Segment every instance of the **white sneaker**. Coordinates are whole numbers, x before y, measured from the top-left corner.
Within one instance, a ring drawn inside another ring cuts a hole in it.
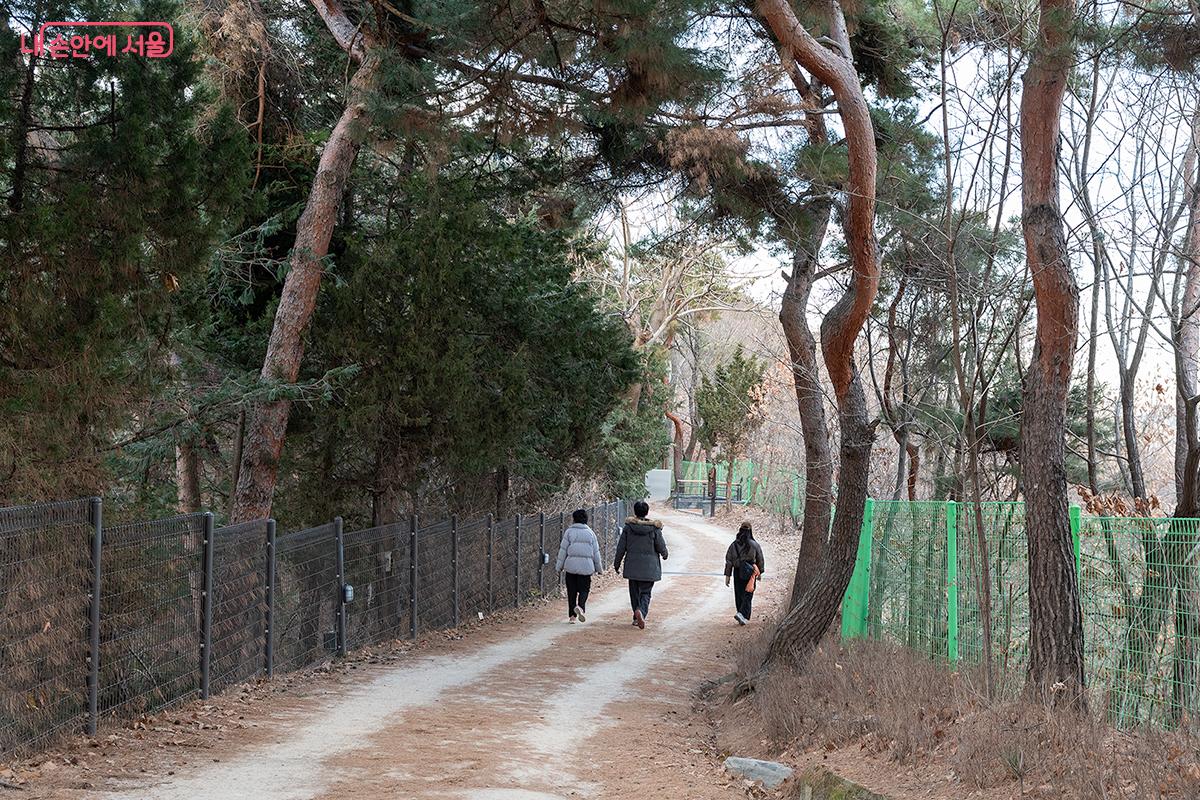
[[[569,620],[569,624],[574,624],[577,622],[576,621],[575,617],[570,617]]]
[[[735,619],[738,623],[738,624],[743,626],[748,624],[748,622],[744,616],[739,612],[735,614]]]
[[[575,613],[580,623],[586,622],[586,618],[584,610],[580,607],[577,606],[575,609]]]

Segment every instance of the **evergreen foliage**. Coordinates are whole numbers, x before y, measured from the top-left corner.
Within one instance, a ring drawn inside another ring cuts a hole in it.
[[[226,111],[211,111],[216,100],[198,84],[199,57],[185,28],[178,26],[174,55],[154,61],[130,55],[43,62],[19,74],[6,66],[19,63],[17,29],[0,28],[0,59],[6,97],[17,98],[0,106],[0,195],[5,205],[0,217],[0,477],[0,501],[96,493],[105,487],[101,461],[130,423],[129,412],[161,388],[168,366],[177,289],[204,268],[215,240],[238,205],[246,179],[246,147]],[[180,22],[177,5],[154,0],[116,10],[108,3],[15,3],[7,11],[16,26],[36,30],[41,21],[122,17]]]

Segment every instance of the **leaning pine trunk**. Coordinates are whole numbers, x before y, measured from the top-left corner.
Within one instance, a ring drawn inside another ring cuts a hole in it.
[[[304,338],[315,308],[323,267],[347,182],[369,124],[367,104],[379,70],[379,61],[369,52],[362,60],[352,80],[348,103],[324,147],[304,211],[298,222],[287,274],[260,376],[263,384],[283,386],[297,381],[304,351]],[[249,415],[232,517],[235,522],[269,517],[290,408],[288,399],[262,400]]]
[[[1076,342],[1079,294],[1070,266],[1058,193],[1058,140],[1063,99],[1073,55],[1071,33],[1075,9],[1072,0],[1041,0],[1038,34],[1024,82],[1021,104],[1023,231],[1037,305],[1036,343],[1024,385],[1020,458],[1027,513],[1030,613],[1029,690],[1041,699],[1085,706],[1084,687],[1082,615],[1069,521],[1065,457],[1066,411]]]
[[[804,445],[805,483],[801,546],[792,589],[791,604],[796,605],[819,576],[824,560],[824,552],[829,530],[832,505],[832,456],[826,421],[823,389],[819,375],[815,341],[807,321],[808,302],[817,265],[820,246],[824,240],[830,214],[829,203],[821,203],[811,211],[812,218],[804,220],[810,227],[808,240],[794,243],[793,268],[783,295],[779,317],[788,346]]]
[[[829,32],[842,53],[836,54],[821,44],[798,22],[789,0],[757,0],[757,10],[779,42],[804,68],[833,90],[842,120],[848,149],[848,210],[845,229],[854,275],[847,290],[827,314],[821,326],[822,351],[837,403],[840,428],[840,468],[837,504],[822,577],[792,607],[773,635],[765,662],[802,660],[816,647],[835,617],[854,568],[859,532],[863,520],[869,464],[874,428],[868,417],[865,394],[854,359],[854,347],[878,290],[879,264],[874,228],[874,215],[877,162],[873,125],[852,58],[843,13],[836,0],[829,0],[826,10]]]

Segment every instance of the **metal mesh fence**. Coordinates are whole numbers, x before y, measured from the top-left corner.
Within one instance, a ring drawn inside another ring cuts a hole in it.
[[[454,622],[454,574],[452,562],[452,526],[449,520],[421,525],[417,535],[417,608],[418,632],[452,626]]]
[[[91,530],[88,500],[0,510],[0,754],[7,756],[31,748],[64,731],[81,730],[88,709],[87,692],[89,645],[89,595],[91,584]]]
[[[458,542],[457,553],[460,614],[463,620],[475,619],[481,613],[490,613],[492,609],[489,600],[489,577],[491,573],[489,562],[489,516],[456,521]]]
[[[410,571],[409,552],[410,524],[406,521],[379,527],[344,533],[344,560],[346,581],[355,587],[355,599],[347,607],[347,642],[351,649],[368,644],[408,637],[410,630]]]
[[[149,713],[197,695],[200,687],[200,656],[202,601],[202,548],[206,514],[196,514],[105,528],[102,554],[103,578],[101,597],[100,685],[99,706],[100,714],[126,716]]]
[[[259,520],[218,529],[214,532],[213,557],[212,646],[210,688],[214,692],[260,675],[265,671],[265,639],[267,612],[267,588],[268,554],[266,546],[269,521]]]
[[[518,542],[520,535],[520,516],[495,521],[493,528],[493,608],[513,607],[519,603],[521,596],[518,586]]]
[[[520,577],[520,601],[523,602],[539,596],[540,554],[539,523],[537,515],[527,515],[522,520],[519,554],[518,569]]]
[[[984,631],[980,588],[983,578],[979,542],[980,525],[988,546],[988,582],[992,621],[992,653],[996,671],[998,690],[1002,693],[1017,689],[1023,682],[1023,674],[1026,663],[1029,622],[1028,572],[1023,503],[957,504],[957,532],[959,615],[958,632],[960,657],[969,664],[983,664]]]
[[[571,523],[564,512],[553,515],[547,515],[545,519],[544,540],[544,549],[548,557],[548,563],[543,566],[544,593],[551,596],[559,596],[562,591],[562,577],[555,569],[555,563],[564,530]],[[595,508],[587,508],[589,520],[594,520]]]
[[[37,748],[56,735],[95,729],[96,723],[135,717],[278,670],[295,670],[320,663],[340,651],[447,627],[542,594],[552,595],[560,591],[554,565],[543,563],[542,552],[555,555],[567,520],[562,513],[493,520],[490,516],[427,522],[414,529],[413,521],[342,533],[340,521],[276,536],[274,520],[261,520],[214,529],[210,513],[108,526],[99,537],[100,501],[82,500],[0,510],[0,757]],[[610,559],[620,527],[620,502],[588,509],[606,559]],[[343,585],[354,586],[354,598],[345,600]],[[99,580],[99,604],[92,605],[92,591]],[[339,539],[343,574],[339,583]]]
[[[1029,591],[1026,530],[1023,503],[872,502],[868,506],[859,548],[859,563],[843,606],[844,634],[888,640],[954,663],[977,665],[984,662],[983,565],[980,550],[980,532],[988,548],[986,590],[992,609],[992,665],[1000,694],[1014,695],[1023,684],[1028,659]],[[1093,706],[1104,710],[1110,722],[1121,727],[1150,724],[1173,727],[1200,715],[1200,519],[1082,516],[1078,508],[1071,508],[1084,628],[1085,675]]]
[[[274,664],[276,670],[289,671],[316,664],[332,656],[336,648],[337,572],[334,523],[328,523],[307,530],[281,535],[277,539],[276,585],[274,591]]]
[[[1095,702],[1102,703],[1111,721],[1122,726],[1151,723],[1173,727],[1200,714],[1200,535],[1200,520],[1127,517],[1098,517],[1082,521],[1078,553],[1085,628],[1085,659],[1096,693]]]
[[[875,501],[870,570],[870,588],[867,612],[867,630],[870,637],[898,643],[935,657],[944,657],[947,652],[948,629],[945,621],[947,602],[946,522],[944,504]]]

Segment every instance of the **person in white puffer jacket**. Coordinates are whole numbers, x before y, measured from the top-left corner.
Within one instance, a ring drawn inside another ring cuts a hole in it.
[[[586,510],[580,509],[572,513],[573,524],[564,531],[556,564],[556,571],[565,573],[569,618],[569,623],[585,622],[586,603],[590,588],[592,575],[602,572],[603,564],[597,536],[588,525],[588,516]]]

